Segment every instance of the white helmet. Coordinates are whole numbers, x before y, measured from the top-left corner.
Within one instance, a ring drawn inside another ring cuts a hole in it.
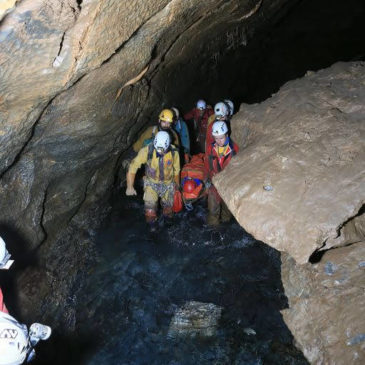
[[[32,345],[33,347],[37,344],[39,340],[48,340],[51,335],[52,331],[51,327],[38,323],[34,323],[30,326],[29,331],[29,338]]]
[[[170,109],[174,112],[176,119],[179,119],[179,114],[180,116],[179,111],[177,108],[173,107]]]
[[[6,252],[6,246],[4,241],[0,236],[0,265],[1,267],[1,263],[5,260]]]
[[[227,106],[224,102],[220,102],[216,104],[214,108],[215,115],[218,117],[227,117],[229,113],[229,111]]]
[[[199,109],[206,109],[206,102],[203,100],[201,99],[197,101],[196,107]]]
[[[154,146],[156,150],[160,148],[163,148],[165,152],[166,151],[170,145],[170,136],[168,132],[164,131],[159,131],[156,135],[154,139]]]
[[[11,255],[8,252],[6,248],[6,245],[3,239],[0,236],[0,269],[5,269],[5,270],[9,269],[12,264],[14,261],[15,260],[10,260]]]
[[[234,104],[231,100],[227,99],[226,100],[225,98],[224,103],[226,103],[229,108],[229,115],[232,116],[234,112]]]
[[[26,358],[30,348],[28,340],[28,336],[27,330],[25,325],[22,325],[9,315],[4,313],[0,313],[0,365],[13,365],[22,364]]]
[[[223,121],[215,121],[212,128],[212,135],[215,136],[221,136],[226,134],[227,132],[228,134],[228,128],[225,122]]]

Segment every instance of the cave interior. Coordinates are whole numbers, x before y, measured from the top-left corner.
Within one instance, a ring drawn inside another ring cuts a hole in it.
[[[91,251],[84,260],[78,261],[89,241],[95,239],[95,229],[103,219],[109,220],[110,207],[119,194],[124,194],[119,185],[125,180],[121,163],[132,144],[147,125],[154,124],[161,109],[173,105],[183,112],[189,110],[199,98],[203,98],[211,104],[226,98],[233,100],[237,111],[247,104],[260,103],[272,96],[288,81],[303,77],[309,71],[316,71],[330,66],[337,62],[364,61],[365,5],[362,0],[335,1],[327,0],[261,1],[233,1],[237,6],[229,9],[231,1],[218,1],[220,8],[203,16],[187,10],[181,14],[182,20],[170,23],[161,33],[150,34],[141,26],[130,36],[139,42],[152,43],[147,71],[142,73],[145,63],[131,60],[124,64],[121,53],[134,51],[133,45],[129,51],[127,41],[114,47],[115,51],[92,69],[85,61],[71,76],[60,75],[67,80],[47,95],[48,83],[43,84],[47,94],[39,93],[37,102],[23,97],[22,102],[33,109],[19,122],[34,121],[24,134],[17,131],[20,142],[13,143],[10,138],[6,139],[6,156],[2,157],[1,174],[4,210],[1,218],[2,235],[16,261],[12,270],[1,274],[0,284],[9,307],[17,317],[27,323],[37,317],[50,322],[56,329],[55,339],[48,348],[46,343],[41,345],[36,363],[85,363],[84,353],[95,345],[89,337],[85,343],[77,336],[86,332],[84,318],[75,320],[73,310],[81,313],[89,292],[85,290],[82,305],[73,303],[72,296],[62,300],[55,295],[53,299],[43,299],[41,308],[34,302],[37,290],[47,292],[44,276],[45,270],[61,289],[60,293],[76,292],[87,280],[87,271],[96,263]],[[127,202],[113,218],[128,221],[128,209],[140,220],[142,207],[140,202],[135,204]],[[88,363],[111,363],[117,359],[106,355],[113,345],[117,350],[116,339],[112,341]],[[38,20],[24,16],[24,24],[30,26],[27,31],[44,32],[43,40],[50,30],[41,27]],[[32,88],[42,89],[42,81],[35,72],[25,84],[25,94]],[[65,32],[61,39],[57,62],[72,43],[72,38]],[[120,86],[120,75],[129,67],[137,78]],[[18,191],[27,184],[18,183],[20,178],[33,179],[26,198]],[[8,81],[7,88],[16,84],[15,96],[19,91],[19,80],[29,76],[20,74]],[[68,264],[62,261],[60,251],[67,249],[76,258]],[[71,272],[73,289],[68,287],[67,278],[57,281],[62,270]],[[1,109],[1,116],[11,118],[13,100],[9,99],[6,113]],[[1,21],[0,26],[6,27],[13,17],[10,10]],[[77,1],[75,11],[81,16],[86,2]],[[100,34],[99,44],[109,43],[108,32]],[[12,207],[9,202],[24,206],[23,201],[29,199],[27,208],[22,210]],[[301,354],[294,353],[293,358],[299,364],[307,363]],[[105,320],[105,314],[94,313],[98,326]],[[243,15],[259,4],[257,12],[246,19]],[[32,174],[26,167],[30,160],[36,167]],[[51,167],[51,160],[60,166],[55,174]],[[270,256],[264,247],[259,246],[258,253]],[[278,341],[279,352],[295,352],[292,348],[283,350]],[[94,114],[98,120],[92,127],[89,120]],[[154,251],[149,253],[157,262],[160,256]],[[281,292],[280,277],[273,284]],[[265,354],[270,361],[281,361],[272,355]],[[63,199],[62,204],[52,199],[58,195]],[[116,271],[117,275],[129,275],[128,271]],[[242,300],[233,294],[226,300]],[[128,301],[124,301],[124,313],[128,313]],[[145,363],[139,362],[131,355],[129,363]],[[0,34],[6,41],[7,32],[5,28]],[[187,344],[179,354],[192,349]],[[68,347],[70,355],[59,355]],[[313,263],[320,261],[321,254],[313,258]],[[108,297],[107,305],[113,307],[113,301]],[[254,361],[241,355],[241,361]],[[108,240],[116,239],[103,231]],[[85,246],[75,247],[76,242],[83,242]],[[191,25],[188,17],[197,17]],[[128,226],[120,222],[122,228],[128,231]],[[222,237],[229,239],[229,229]],[[95,280],[99,280],[102,272],[101,268]],[[18,112],[19,106],[14,106],[14,115]],[[34,289],[34,282],[39,283],[39,289]],[[97,166],[99,173],[94,173],[93,166]],[[233,225],[234,236],[239,228]],[[112,261],[113,251],[106,258]],[[26,65],[28,60],[16,61]],[[96,289],[89,283],[89,291]],[[287,305],[284,300],[277,307]],[[143,261],[143,255],[134,257]],[[148,253],[149,249],[144,243],[143,247]],[[81,225],[84,229],[75,234]],[[196,25],[199,32],[193,33]]]

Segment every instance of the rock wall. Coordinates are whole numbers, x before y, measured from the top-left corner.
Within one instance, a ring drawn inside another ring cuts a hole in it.
[[[282,87],[279,92],[263,103],[251,105],[242,104],[240,110],[231,122],[233,139],[240,144],[241,150],[226,169],[213,180],[219,191],[240,224],[256,238],[284,252],[282,262],[282,280],[289,303],[289,309],[283,311],[283,315],[299,346],[309,361],[316,364],[361,364],[365,361],[364,270],[365,254],[364,250],[365,150],[365,62],[339,63],[316,73],[308,72],[305,78],[289,82]]]
[[[3,208],[0,214],[0,222],[18,231],[26,240],[29,247],[35,248],[49,240],[54,241],[83,206],[105,198],[113,185],[118,161],[122,153],[129,147],[139,131],[147,124],[155,120],[160,109],[178,97],[183,98],[182,91],[167,82],[174,73],[176,83],[184,81],[184,75],[178,72],[178,65],[191,55],[208,55],[226,46],[220,42],[208,43],[219,34],[252,23],[252,32],[264,22],[252,19],[261,12],[265,12],[268,19],[276,14],[288,0],[282,0],[263,5],[262,1],[240,0],[225,1],[221,0],[197,1],[169,0],[121,2],[116,0],[90,1],[62,0],[27,0],[19,2],[7,2],[0,25],[1,56],[0,117],[2,123],[0,129],[0,203]],[[194,58],[190,65],[193,71],[200,59]]]
[[[317,364],[363,364],[365,360],[365,318],[364,314],[365,302],[364,290],[365,284],[365,241],[349,246],[327,251],[319,263],[313,265],[309,264],[299,265],[287,254],[282,254],[282,280],[286,294],[289,300],[289,309],[282,311],[283,316],[299,346],[310,363]]]

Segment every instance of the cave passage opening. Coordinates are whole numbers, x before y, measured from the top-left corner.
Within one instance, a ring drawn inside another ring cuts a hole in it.
[[[319,2],[314,0],[302,0],[284,8],[284,15],[280,13],[252,34],[248,24],[239,24],[219,33],[213,33],[205,45],[192,44],[193,50],[189,51],[190,58],[166,68],[165,77],[162,82],[167,93],[161,95],[166,106],[173,105],[180,106],[185,111],[192,107],[199,98],[204,98],[213,104],[226,98],[234,101],[237,110],[241,103],[257,103],[266,100],[286,82],[303,76],[309,71],[315,71],[328,67],[337,62],[365,60],[365,49],[363,38],[365,27],[363,20],[365,16],[365,3],[360,0],[352,0],[348,2],[325,0]],[[212,44],[220,45],[218,49],[213,48]]]

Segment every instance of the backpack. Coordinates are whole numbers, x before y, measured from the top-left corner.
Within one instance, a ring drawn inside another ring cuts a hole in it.
[[[150,144],[151,143],[153,143],[155,136],[156,135],[158,131],[158,127],[156,126],[155,125],[152,131],[152,134],[150,138],[144,140],[142,146],[143,147],[144,147]]]

